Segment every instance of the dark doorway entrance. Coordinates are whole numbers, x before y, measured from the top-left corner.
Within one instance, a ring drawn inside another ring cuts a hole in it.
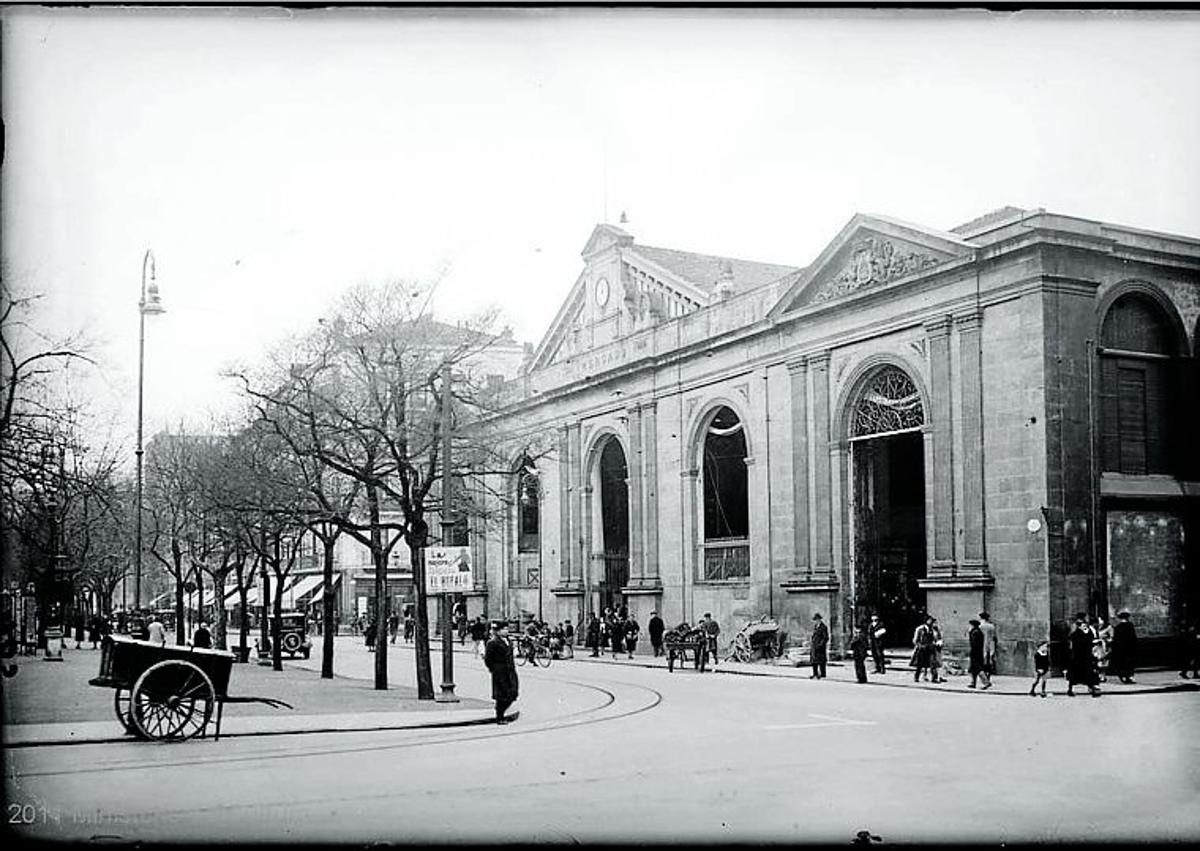
[[[886,642],[890,647],[911,645],[913,632],[925,613],[925,592],[918,587],[918,580],[926,576],[926,556],[924,454],[922,433],[916,431],[855,441],[853,447],[855,510],[855,623],[867,623],[871,614],[879,614],[888,630]]]
[[[604,573],[598,585],[599,603],[601,610],[608,607],[615,609],[624,603],[624,596],[621,589],[628,584],[629,570],[629,505],[627,479],[628,471],[624,452],[617,438],[609,438],[602,451],[600,459],[600,492]]]

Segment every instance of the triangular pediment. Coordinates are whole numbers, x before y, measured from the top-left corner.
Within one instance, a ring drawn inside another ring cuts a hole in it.
[[[578,326],[586,298],[585,276],[581,275],[571,290],[536,350],[530,365],[531,370],[547,366],[568,356],[572,349],[571,333]]]
[[[789,287],[771,313],[776,315],[807,306],[836,300],[925,272],[952,260],[972,256],[976,246],[956,235],[875,215],[857,214],[827,246],[812,265]]]
[[[619,227],[604,223],[596,226],[581,252],[581,256],[586,260],[614,246],[624,246],[631,245],[634,241],[634,237]]]

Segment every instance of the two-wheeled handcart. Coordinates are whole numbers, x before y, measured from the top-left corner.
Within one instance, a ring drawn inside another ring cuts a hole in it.
[[[271,698],[230,696],[228,690],[234,656],[227,651],[155,643],[119,636],[108,636],[102,646],[99,676],[88,681],[90,685],[114,689],[114,712],[127,733],[148,741],[181,741],[205,734],[215,712],[214,742],[219,739],[224,704],[257,702],[276,708],[293,708],[289,703]]]

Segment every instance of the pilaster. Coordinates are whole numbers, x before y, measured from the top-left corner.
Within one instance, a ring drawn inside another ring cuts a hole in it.
[[[932,443],[932,469],[926,480],[932,483],[932,503],[933,549],[929,575],[952,574],[954,570],[954,534],[952,418],[950,339],[950,317],[940,317],[925,324],[930,354],[930,380],[931,408],[929,420]]]
[[[809,451],[807,387],[808,375],[807,363],[803,358],[787,364],[790,382],[792,430],[792,469],[794,526],[793,547],[793,565],[798,574],[811,576],[811,568],[809,530],[810,525],[809,508],[808,455]]]

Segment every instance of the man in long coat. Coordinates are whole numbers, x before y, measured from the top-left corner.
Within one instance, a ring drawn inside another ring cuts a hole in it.
[[[873,614],[870,619],[870,623],[867,629],[867,635],[870,649],[873,660],[875,674],[886,674],[886,659],[884,653],[884,637],[886,633],[886,629],[878,614]]]
[[[665,630],[665,623],[657,611],[653,611],[648,623],[648,631],[650,640],[653,650],[653,655],[656,657],[663,655],[663,637]]]
[[[508,639],[507,623],[501,622],[493,623],[492,636],[485,646],[484,663],[491,674],[492,686],[492,696],[495,701],[496,720],[498,724],[510,723],[505,717],[506,711],[518,697],[519,683],[511,644]]]
[[[1130,612],[1123,611],[1118,614],[1118,621],[1113,630],[1109,666],[1122,683],[1130,684],[1134,683],[1133,676],[1136,660],[1136,631],[1130,619]]]
[[[821,613],[815,613],[812,618],[814,623],[810,641],[810,660],[813,672],[809,677],[818,679],[826,677],[827,653],[827,648],[829,640],[829,628],[824,624]]]
[[[977,681],[984,668],[984,634],[980,628],[981,624],[978,619],[973,618],[969,620],[970,627],[967,634],[969,651],[968,660],[968,671],[971,677],[968,688],[977,689]]]
[[[998,641],[996,628],[991,620],[988,612],[979,612],[980,628],[984,636],[982,682],[984,689],[991,687],[991,677],[996,671],[996,664],[998,652]]]

